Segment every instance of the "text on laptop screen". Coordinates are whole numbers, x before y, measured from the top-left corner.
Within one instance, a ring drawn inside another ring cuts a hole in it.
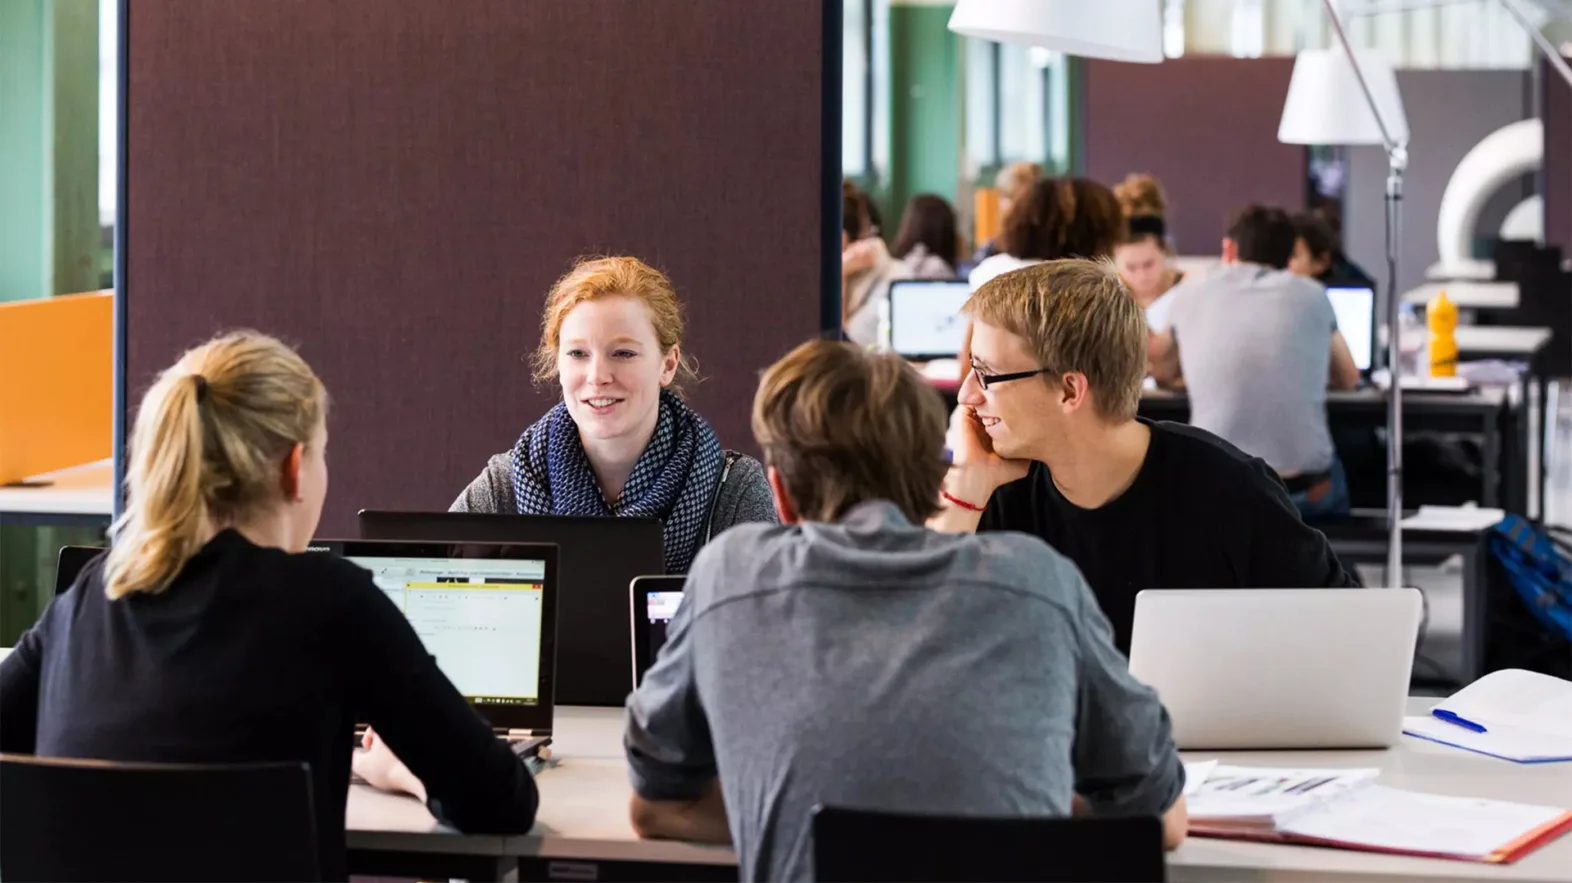
[[[537,704],[540,700],[539,670],[545,561],[534,560],[458,559],[389,557],[348,557],[350,561],[370,571],[377,585],[403,612],[439,666],[462,694],[477,704]]]
[[[1333,308],[1338,328],[1347,343],[1357,369],[1367,371],[1371,368],[1373,347],[1374,293],[1370,288],[1333,288],[1326,289]]]
[[[680,591],[649,592],[646,597],[648,623],[650,659],[654,658],[666,641],[668,625],[681,603],[684,593]]]
[[[907,357],[953,358],[959,353],[964,341],[966,320],[959,312],[970,295],[970,286],[965,282],[934,281],[930,282],[897,282],[891,285],[890,315],[891,351]]]

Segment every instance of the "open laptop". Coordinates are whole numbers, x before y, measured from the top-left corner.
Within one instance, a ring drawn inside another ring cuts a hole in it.
[[[1373,365],[1376,344],[1375,325],[1375,293],[1371,288],[1339,287],[1328,287],[1327,294],[1333,308],[1338,328],[1348,345],[1355,364],[1363,378],[1368,379]]]
[[[972,293],[967,281],[935,280],[900,280],[890,283],[889,308],[890,349],[908,361],[923,362],[939,359],[953,359],[957,357],[964,341],[966,321],[959,311]]]
[[[546,544],[463,543],[313,540],[309,551],[337,554],[369,571],[377,586],[401,609],[442,671],[499,735],[508,740],[517,754],[529,756],[550,742],[552,730],[558,583],[557,548]]]
[[[686,576],[642,576],[634,579],[630,586],[630,621],[633,644],[633,688],[637,688],[647,670],[651,667],[666,639],[668,625],[683,600]]]
[[[631,639],[626,611],[628,586],[636,576],[664,573],[662,522],[653,518],[550,516],[468,513],[419,513],[364,510],[359,515],[359,530],[366,539],[421,540],[464,542],[552,543],[558,546],[563,590],[559,605],[556,701],[564,705],[621,706],[627,697]]]
[[[1172,718],[1174,737],[1180,750],[1386,748],[1399,740],[1421,615],[1421,595],[1416,589],[1297,589],[1145,590],[1136,595],[1129,670],[1139,680],[1155,689]]]
[[[104,547],[90,546],[64,546],[59,550],[57,564],[55,591],[56,596],[63,594],[73,586],[82,571],[92,561],[108,550]]]

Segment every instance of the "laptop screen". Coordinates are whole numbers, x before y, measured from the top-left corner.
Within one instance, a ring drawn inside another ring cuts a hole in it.
[[[966,281],[895,281],[890,286],[890,346],[894,352],[908,359],[921,360],[957,357],[964,341],[966,322],[960,311],[972,291]]]
[[[369,557],[346,554],[346,559],[369,571],[380,589],[402,610],[446,676],[475,705],[537,705],[543,702],[541,668],[547,560],[414,557]]]
[[[645,673],[654,662],[667,639],[669,624],[684,599],[685,576],[646,576],[637,578],[631,583],[634,648],[634,688],[638,687]]]
[[[1334,287],[1326,289],[1333,308],[1338,327],[1349,347],[1356,366],[1362,372],[1368,372],[1372,367],[1374,347],[1374,291],[1369,288],[1345,288]]]

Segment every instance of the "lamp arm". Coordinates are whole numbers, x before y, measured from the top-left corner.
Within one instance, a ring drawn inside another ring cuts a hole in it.
[[[1538,27],[1533,24],[1517,0],[1500,0],[1501,4],[1518,22],[1529,35],[1532,41],[1565,81],[1572,87],[1572,67],[1556,48],[1551,44]]]

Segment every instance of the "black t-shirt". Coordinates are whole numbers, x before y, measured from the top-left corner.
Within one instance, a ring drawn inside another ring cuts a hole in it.
[[[322,874],[327,879],[346,879],[344,827],[356,709],[425,785],[432,812],[463,831],[520,834],[531,827],[539,798],[530,772],[443,675],[407,620],[364,570],[337,557],[258,547],[234,531],[224,531],[207,544],[163,593],[109,600],[104,593],[102,557],[88,565],[74,586],[56,600],[0,666],[0,751],[63,757],[174,763],[308,762],[312,772]]]
[[[1078,565],[1112,625],[1117,647],[1128,655],[1136,594],[1147,588],[1303,588],[1359,586],[1358,576],[1344,570],[1322,533],[1304,524],[1279,478],[1266,464],[1205,431],[1184,424],[1142,421],[1152,429],[1150,447],[1135,480],[1123,494],[1095,510],[1081,509],[1062,497],[1045,465],[1035,461],[1027,477],[995,490],[981,519],[979,530],[1014,530],[1038,535]]]

